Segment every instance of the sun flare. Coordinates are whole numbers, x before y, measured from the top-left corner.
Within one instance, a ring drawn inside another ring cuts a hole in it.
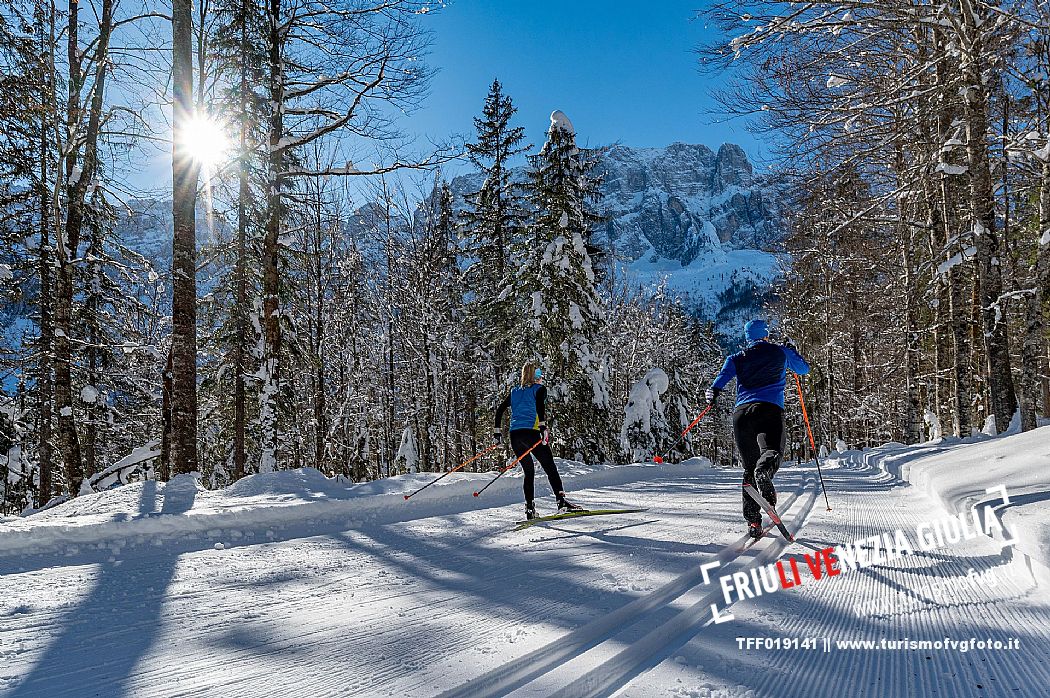
[[[230,142],[225,132],[224,124],[210,117],[202,115],[193,117],[186,125],[184,132],[184,145],[189,155],[197,162],[205,168],[211,168],[226,159],[230,146]]]

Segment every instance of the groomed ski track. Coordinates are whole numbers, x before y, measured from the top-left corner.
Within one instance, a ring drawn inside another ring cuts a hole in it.
[[[1041,695],[1050,683],[1049,596],[1006,550],[985,538],[725,606],[716,580],[704,585],[699,565],[719,561],[714,576],[900,528],[945,515],[930,498],[884,471],[887,458],[899,465],[937,448],[872,450],[829,463],[825,472],[834,511],[825,513],[814,468],[786,465],[777,478],[781,515],[800,540],[788,547],[776,531],[741,555],[739,470],[655,470],[645,479],[573,492],[582,504],[651,509],[645,513],[556,522],[511,533],[520,504],[416,518],[409,514],[349,528],[292,528],[266,543],[263,530],[214,551],[204,536],[171,546],[130,545],[94,552],[1,559],[5,593],[0,601],[0,696],[606,696],[768,696]],[[932,651],[739,649],[736,637],[927,640],[1018,637],[1019,650]],[[711,624],[711,603],[735,616],[726,623]],[[945,585],[951,593],[932,594],[930,582]]]

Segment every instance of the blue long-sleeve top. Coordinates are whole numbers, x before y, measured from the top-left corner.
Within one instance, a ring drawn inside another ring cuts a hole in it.
[[[787,369],[801,375],[809,373],[810,367],[797,351],[789,347],[760,340],[750,344],[747,348],[726,358],[724,363],[712,386],[716,390],[723,390],[734,377],[737,381],[737,393],[736,406],[756,402],[771,403],[783,408]]]

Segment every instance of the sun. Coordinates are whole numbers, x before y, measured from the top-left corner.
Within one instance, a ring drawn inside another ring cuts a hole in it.
[[[228,158],[227,154],[230,147],[230,142],[225,132],[224,124],[217,120],[206,115],[196,115],[184,127],[184,145],[189,156],[205,168],[211,168]]]

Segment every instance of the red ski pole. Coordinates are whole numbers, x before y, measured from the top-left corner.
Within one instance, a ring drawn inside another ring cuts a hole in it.
[[[826,503],[827,511],[831,511],[831,509],[822,475],[818,454],[815,446],[815,442],[804,400],[800,380],[798,374],[793,374],[799,397],[802,411],[816,465],[817,465],[818,473]]]
[[[686,434],[710,411],[712,405],[708,404],[706,408],[684,429],[678,439],[666,450],[664,455],[668,454],[676,448],[681,441],[685,438]],[[654,457],[654,462],[659,463],[664,463],[664,457],[660,455],[653,456]]]
[[[516,458],[513,462],[501,469],[497,476],[488,483],[480,490],[473,493],[473,497],[479,497],[482,492],[483,492],[504,474],[515,466],[543,442],[542,438],[522,454]]]
[[[499,446],[499,444],[494,444],[468,459],[454,468],[444,473],[439,477],[420,488],[410,493],[404,495],[404,499],[407,500],[411,497],[439,481],[448,475],[461,469],[470,463],[476,460]]]

